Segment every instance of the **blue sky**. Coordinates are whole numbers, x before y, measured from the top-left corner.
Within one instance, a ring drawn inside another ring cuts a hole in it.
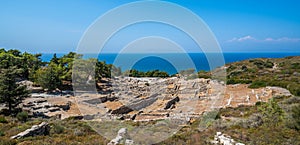
[[[223,51],[228,52],[300,52],[300,1],[296,0],[254,0],[250,1],[234,0],[190,0],[186,1],[174,0],[167,1],[172,2],[189,9],[203,19],[215,35]],[[7,49],[16,48],[25,51],[36,53],[65,53],[71,51],[75,51],[78,43],[85,31],[95,20],[106,12],[116,7],[134,1],[124,0],[25,0],[1,0],[0,25],[0,46]],[[187,36],[174,28],[167,27],[166,25],[150,23],[146,23],[129,27],[121,31],[110,40],[104,48],[109,51],[117,51],[128,41],[124,41],[129,37],[136,38],[149,35],[157,35],[172,39],[183,46],[187,51],[192,52],[198,51],[197,45]]]

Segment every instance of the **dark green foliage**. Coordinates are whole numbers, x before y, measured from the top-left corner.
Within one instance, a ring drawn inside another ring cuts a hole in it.
[[[35,80],[37,84],[38,84],[45,89],[49,90],[47,91],[52,91],[60,87],[62,83],[60,77],[59,70],[58,66],[54,64],[50,64],[50,65],[44,68],[40,68],[36,73],[35,76]]]
[[[198,76],[199,78],[203,78],[207,79],[211,78],[211,73],[209,72],[204,71],[200,71],[198,72]]]
[[[24,79],[28,79],[33,81],[34,77],[34,75],[39,68],[45,64],[46,63],[43,63],[40,57],[41,57],[41,54],[34,54],[36,55],[30,54],[25,52],[25,53],[22,54],[22,59],[21,57],[22,63],[22,64],[21,68],[23,69],[23,73],[22,75]]]
[[[261,69],[268,68],[272,68],[274,65],[274,63],[270,61],[269,60],[265,61],[259,59],[256,59],[248,61],[252,63],[255,65],[256,65],[257,68]]]
[[[299,76],[300,72],[299,66],[300,62],[300,56],[295,56],[297,57],[292,57],[276,59],[254,59],[247,61],[243,61],[234,63],[227,65],[227,84],[235,84],[242,83],[251,84],[250,88],[255,88],[269,86],[276,86],[288,89],[293,95],[300,96],[300,84],[299,86],[300,78]]]
[[[18,113],[16,117],[17,117],[18,120],[22,122],[26,122],[28,119],[28,113],[23,111],[19,113]]]
[[[50,63],[53,63],[59,65],[59,59],[57,57],[56,53],[54,53],[53,57],[50,61]]]
[[[106,64],[106,62],[101,62],[97,61],[96,64],[95,71],[96,79],[99,80],[102,78],[108,78],[112,77],[119,76],[123,73],[121,73],[121,68],[119,67],[117,67],[111,64]]]
[[[55,124],[51,127],[53,127],[54,133],[59,134],[63,133],[65,129],[62,125],[58,124]]]
[[[292,83],[294,84],[292,84],[287,85],[286,89],[287,87],[289,91],[293,94],[297,96],[300,96],[300,84]]]
[[[282,122],[284,114],[283,110],[282,109],[278,104],[278,102],[273,99],[271,99],[268,103],[264,103],[259,106],[258,109],[265,117],[264,116],[264,121],[268,123],[273,122],[271,123],[277,125]]]
[[[9,114],[12,113],[14,107],[15,109],[19,103],[20,104],[24,98],[29,96],[29,92],[26,90],[26,86],[22,86],[16,83],[16,81],[20,73],[20,70],[15,67],[10,67],[6,69],[0,69],[0,103],[5,103],[9,110]]]
[[[65,55],[60,58],[57,58],[58,63],[59,73],[60,76],[59,76],[61,80],[70,81],[72,81],[72,73],[74,64],[74,60],[82,59],[82,55],[74,53],[75,52],[71,52]],[[56,61],[54,60],[53,60],[54,62]]]
[[[274,64],[274,63],[268,60],[264,63],[264,66],[267,68],[273,68]]]
[[[133,69],[133,70],[126,71],[122,74],[125,76],[134,77],[163,77],[161,78],[169,77],[169,74],[166,72],[157,70],[144,72]]]
[[[257,88],[266,87],[267,85],[268,84],[264,81],[256,81],[252,82],[252,84],[248,87],[251,88]]]
[[[5,50],[0,52],[0,59],[1,63],[0,64],[0,68],[2,68],[6,69],[9,67],[13,66],[22,71],[19,75],[20,75],[21,78],[26,79],[32,79],[33,75],[38,68],[44,64],[41,60],[40,58],[41,54],[35,54],[35,55],[27,53],[26,52],[22,54],[17,50],[10,50],[6,52]]]
[[[296,128],[299,132],[300,128],[300,104],[296,105],[298,106],[293,107],[292,112],[293,122],[294,124],[293,123],[295,130]]]
[[[0,116],[0,123],[8,123],[8,122],[5,118],[4,116]]]
[[[264,68],[264,61],[260,60],[253,60],[253,62],[252,60],[253,64],[257,66],[257,68],[262,69]],[[250,62],[251,62],[251,61],[250,60]]]
[[[243,65],[242,68],[243,71],[247,71],[248,69],[246,65]]]
[[[252,82],[251,80],[239,79],[228,79],[227,82],[227,84],[248,84]]]
[[[292,69],[298,69],[299,71],[300,67],[300,63],[292,63],[291,66]]]
[[[0,132],[0,136],[5,136],[5,134],[1,129]]]

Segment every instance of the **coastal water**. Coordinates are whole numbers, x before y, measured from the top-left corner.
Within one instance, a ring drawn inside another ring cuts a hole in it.
[[[131,68],[136,69],[142,71],[156,70],[156,69],[170,73],[168,74],[173,74],[177,73],[177,71],[190,68],[186,61],[183,61],[182,55],[176,54],[153,54],[143,58],[136,61],[133,66],[121,65],[117,65],[113,62],[121,56],[121,58],[125,59],[126,63],[126,58],[130,59],[135,58],[140,58],[146,55],[142,54],[118,54],[109,53],[111,54],[106,54],[95,55],[91,54],[84,57],[97,57],[100,61],[104,61],[109,64],[114,64],[119,67],[121,67],[122,71],[127,70]],[[224,63],[230,63],[249,59],[260,58],[281,58],[291,56],[300,56],[300,52],[295,53],[224,53],[223,55]],[[219,66],[210,66],[207,59],[206,55],[203,53],[190,53],[187,55],[195,66],[198,71],[203,70],[207,71]],[[43,54],[41,58],[44,61],[50,61],[54,54]],[[169,57],[176,61],[176,70],[174,66],[174,62],[169,62],[162,58]],[[216,56],[215,61],[222,59]],[[65,54],[57,54],[58,58]],[[210,54],[211,57],[214,54]]]

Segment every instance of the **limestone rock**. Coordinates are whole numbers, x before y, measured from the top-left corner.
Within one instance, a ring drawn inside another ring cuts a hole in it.
[[[49,135],[50,129],[50,127],[48,123],[44,122],[40,123],[42,124],[32,126],[30,129],[25,130],[25,131],[20,133],[16,135],[11,137],[11,139],[18,139],[27,137],[32,136],[47,135]]]
[[[215,136],[213,141],[211,141],[212,144],[219,145],[244,145],[246,144],[236,142],[236,141],[229,136],[225,136],[227,135],[220,133],[222,132],[217,132],[217,134]]]
[[[127,129],[126,128],[122,128],[118,131],[118,135],[115,137],[117,138],[115,138],[108,143],[107,145],[116,145],[121,144],[128,145],[132,145],[134,144],[133,140],[131,140],[127,132]]]

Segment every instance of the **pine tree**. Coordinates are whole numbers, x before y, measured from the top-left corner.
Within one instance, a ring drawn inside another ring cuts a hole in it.
[[[0,71],[0,103],[5,103],[9,110],[9,112],[7,113],[11,114],[14,108],[18,106],[22,101],[24,98],[29,96],[29,92],[26,90],[26,86],[22,86],[16,82],[16,80],[18,77],[20,73],[20,70],[13,66],[12,66],[8,68],[1,68]]]
[[[49,92],[54,90],[60,87],[61,87],[62,83],[61,79],[59,78],[58,67],[58,66],[54,64],[50,64],[50,65],[44,68],[39,69],[36,73],[35,78],[35,80],[39,85],[45,89],[47,89]]]

